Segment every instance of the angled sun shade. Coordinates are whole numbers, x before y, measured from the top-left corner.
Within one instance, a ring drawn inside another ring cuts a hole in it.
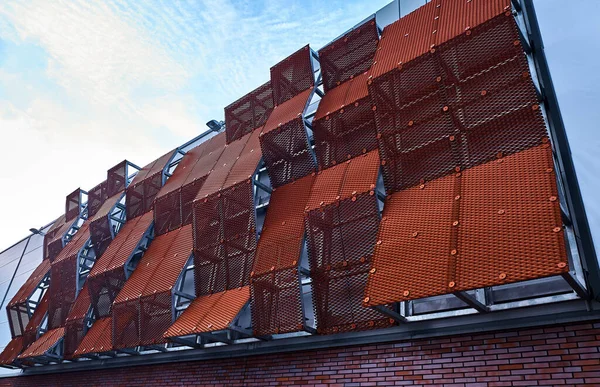
[[[152,229],[152,211],[141,216],[129,220],[123,227],[101,257],[97,261],[94,265],[87,280],[93,307],[97,317],[104,317],[110,314],[113,301],[125,282],[147,245]]]
[[[124,191],[127,185],[128,173],[128,167],[130,163],[126,160],[124,160],[107,171],[106,189],[107,193],[106,194],[107,198],[111,197],[119,193],[119,192]]]
[[[107,199],[108,199],[107,190],[107,181],[102,182],[88,191],[88,219],[93,217],[98,211]]]
[[[55,329],[50,330],[45,333],[18,356],[18,359],[39,358],[50,360],[60,360],[60,349],[57,349],[60,345],[63,339],[64,333],[64,328],[60,327]]]
[[[378,305],[497,285],[560,274],[568,271],[566,252],[551,150],[548,144],[536,147],[448,176],[393,194],[386,203],[380,228],[371,272],[366,290],[365,305]]]
[[[319,63],[320,61],[324,89],[327,92],[348,80],[366,71],[371,67],[379,39],[377,26],[374,17],[373,17],[319,50]]]
[[[136,269],[118,294],[113,305],[113,339],[115,348],[126,348],[145,345],[152,345],[165,342],[163,334],[172,323],[172,297],[171,292],[176,282],[192,253],[192,233],[191,224],[156,237],[140,261]]]
[[[268,82],[242,97],[225,108],[225,120],[227,143],[230,143],[235,140],[240,138],[254,130],[263,126],[270,114],[274,106],[271,84],[272,83]]]
[[[49,295],[46,291],[40,302],[33,313],[27,325],[23,334],[23,342],[24,348],[28,347],[31,344],[38,338],[38,334],[42,325],[43,319],[47,316]]]
[[[40,264],[31,274],[10,301],[6,307],[12,335],[14,337],[22,335],[30,319],[30,312],[29,301],[35,293],[39,291],[40,284],[48,280],[51,264],[49,260],[43,260]]]
[[[200,190],[194,203],[194,243],[195,281],[197,295],[208,294],[247,285],[256,247],[256,242],[253,176],[257,169],[261,156],[258,138],[261,131],[257,130],[229,144],[221,156],[215,168],[208,177]]]
[[[221,133],[192,149],[185,154],[172,175],[158,193],[155,200],[155,233],[159,235],[191,223],[193,201],[204,182],[215,166],[225,148],[225,134]]]
[[[174,151],[170,151],[154,161],[143,167],[136,175],[131,183],[127,188],[126,199],[126,206],[127,218],[131,219],[141,215],[147,212],[153,208],[154,200],[157,194],[160,190],[164,181],[164,172],[167,165],[174,155]]]
[[[167,338],[219,331],[228,329],[242,309],[249,302],[250,296],[249,286],[245,286],[240,288],[202,296],[196,298],[181,315],[169,329],[163,335]]]
[[[79,188],[78,188],[66,197],[65,212],[65,217],[66,221],[71,221],[75,219],[79,215],[83,205],[82,200],[83,191]]]
[[[324,333],[373,328],[390,325],[390,321],[379,313],[362,306],[363,293],[377,236],[377,230],[379,222],[379,207],[376,191],[380,163],[378,151],[375,150],[331,168],[318,172],[306,208],[306,227],[308,254],[313,282],[313,301],[319,332]]]
[[[317,158],[320,167],[326,168],[377,148],[377,132],[375,124],[374,113],[368,94],[367,81],[367,74],[363,73],[333,89],[322,98],[313,122],[313,130],[315,141]]]
[[[44,259],[47,259],[51,261],[58,255],[65,245],[64,241],[66,235],[76,220],[67,221],[65,215],[61,215],[54,223],[44,237]]]
[[[255,262],[253,268],[251,286],[252,301],[251,305],[254,334],[260,336],[303,330],[305,323],[302,308],[302,297],[300,289],[300,277],[297,269],[304,243],[304,211],[315,177],[310,175],[278,188],[271,194],[269,209],[267,213],[258,244]]]
[[[272,186],[277,187],[307,175],[315,170],[315,161],[308,140],[303,114],[311,99],[313,91],[311,87],[283,103],[275,107],[263,129],[260,140],[263,155]]]
[[[90,248],[89,225],[86,221],[75,235],[70,243],[66,246],[52,263],[51,272],[52,281],[48,290],[49,294],[49,312],[48,325],[49,329],[57,328],[63,325],[76,298],[78,287],[80,286],[79,269],[82,257]]]
[[[86,333],[78,347],[73,354],[74,357],[79,357],[84,355],[107,352],[113,350],[112,337],[112,317],[105,317],[95,321],[91,328]]]
[[[13,364],[19,355],[23,350],[25,346],[23,340],[24,340],[23,336],[19,336],[14,338],[6,345],[4,349],[0,355],[0,365],[9,366]]]
[[[314,86],[314,72],[312,64],[312,49],[307,45],[289,56],[271,68],[271,86],[273,90],[273,100],[275,106],[280,105]]]
[[[519,41],[518,27],[509,11],[508,16],[503,13],[484,23],[469,29],[461,35],[447,41],[426,53],[402,64],[372,80],[368,90],[373,100],[385,183],[388,190],[397,191],[452,172],[456,168],[468,168],[493,159],[499,154],[507,155],[539,144],[547,134],[526,59]]]
[[[104,201],[101,207],[97,210],[95,215],[89,219],[89,223],[90,235],[92,243],[94,243],[94,248],[96,255],[101,256],[115,236],[117,231],[115,227],[116,218],[124,222],[124,209],[120,204],[124,196],[124,192],[120,192]],[[120,206],[119,210],[116,208]]]
[[[89,290],[88,290],[87,281],[79,293],[70,311],[65,323],[65,329],[63,351],[65,358],[71,358],[78,347],[86,332],[87,328],[87,320],[91,305]]]

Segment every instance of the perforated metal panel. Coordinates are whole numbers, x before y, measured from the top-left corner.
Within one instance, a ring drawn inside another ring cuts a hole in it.
[[[121,200],[123,197],[123,192],[120,192],[106,200],[96,213],[89,221],[90,238],[94,244],[94,250],[97,256],[101,256],[104,252],[112,240],[115,231],[113,228],[110,216],[113,209]]]
[[[165,342],[163,334],[172,323],[171,306],[172,301],[171,291],[184,267],[192,253],[192,230],[190,225],[156,237],[142,258],[136,269],[118,294],[113,305],[113,343],[116,348],[125,348],[143,345],[151,345]]]
[[[24,348],[23,337],[19,335],[19,337],[14,338],[6,345],[4,349],[0,355],[0,365],[9,365],[13,363]]]
[[[65,212],[65,217],[66,221],[71,221],[75,219],[79,215],[82,203],[81,202],[81,198],[82,192],[80,188],[78,188],[66,197]]]
[[[304,242],[304,211],[315,177],[311,175],[277,188],[271,195],[269,208],[262,230],[258,245],[257,254],[252,274],[252,318],[255,334],[262,335],[296,331],[303,329],[302,301],[300,290],[300,279],[296,269],[301,256],[302,246]]]
[[[170,151],[151,163],[142,168],[137,174],[127,189],[126,200],[126,206],[127,218],[131,219],[141,215],[147,212],[153,208],[154,200],[161,188],[163,183],[163,170],[173,155],[174,151]]]
[[[375,305],[396,301],[401,301],[555,275],[568,271],[567,259],[551,151],[548,144],[529,149],[501,159],[394,194],[386,203],[379,233],[372,270],[366,290],[366,304]]]
[[[113,350],[112,339],[112,317],[105,317],[95,321],[91,328],[89,329],[78,347],[74,352],[74,357],[78,357],[86,354],[107,352]]]
[[[272,186],[277,187],[307,175],[315,170],[315,161],[308,142],[307,134],[302,115],[313,90],[309,88],[273,110],[263,130],[260,140],[262,152]]]
[[[324,89],[327,92],[344,82],[364,72],[370,68],[377,48],[378,39],[379,40],[377,27],[374,16],[373,18],[356,27],[346,34],[319,50],[319,61],[321,68]]]
[[[165,338],[217,331],[227,329],[244,306],[249,302],[250,294],[250,290],[248,286],[239,288],[202,296],[196,298],[173,324],[164,334]]]
[[[272,93],[271,82],[267,82],[251,92],[242,97],[225,108],[225,120],[227,143],[230,143],[235,140],[242,137],[255,129],[263,126],[266,122],[274,106]]]
[[[375,125],[374,114],[368,94],[367,83],[367,77],[364,73],[346,82],[348,86],[338,86],[348,91],[343,98],[334,89],[323,97],[313,123],[313,130],[319,167],[326,168],[377,148],[377,130]],[[339,99],[334,102],[328,99]]]
[[[456,168],[467,168],[491,160],[499,154],[507,155],[540,144],[547,134],[526,60],[520,44],[516,25],[512,16],[501,15],[447,42],[428,53],[372,81],[369,91],[375,106],[375,116],[386,188],[395,191],[450,173]]]
[[[111,197],[115,195],[120,192],[125,190],[128,176],[127,175],[127,160],[124,160],[107,171],[106,190],[107,188],[107,197]]]
[[[313,72],[310,47],[307,45],[289,56],[271,68],[271,86],[273,90],[273,98],[275,106],[280,105],[298,95],[314,85],[314,76]]]
[[[87,328],[86,322],[85,320],[91,306],[91,302],[89,290],[86,282],[73,305],[65,322],[65,333],[64,338],[63,351],[65,358],[71,358],[78,347],[86,332]]]
[[[253,185],[249,179],[238,184],[202,199],[196,200],[194,204],[194,255],[196,295],[210,294],[247,285],[249,281],[249,276],[254,260],[256,245],[255,214],[253,196]]]
[[[103,182],[94,187],[88,191],[88,218],[92,217],[96,214],[108,197],[107,192],[107,182],[103,180]]]
[[[20,359],[24,359],[38,356],[42,356],[62,339],[64,335],[64,328],[60,327],[55,329],[50,330],[43,335],[25,350],[18,358]]]

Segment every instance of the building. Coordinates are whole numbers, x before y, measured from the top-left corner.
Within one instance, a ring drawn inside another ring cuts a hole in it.
[[[270,81],[225,107],[225,124],[213,128],[141,168],[127,160],[107,170],[107,179],[88,191],[77,189],[66,197],[65,214],[3,253],[11,275],[4,294],[11,339],[0,356],[2,366],[24,370],[18,377],[0,380],[0,385],[76,385],[85,379],[91,385],[204,384],[253,385],[467,384],[534,385],[538,383],[599,384],[598,264],[531,0],[435,0],[414,9],[401,6],[418,2],[392,3],[317,51],[305,45],[271,68]]]

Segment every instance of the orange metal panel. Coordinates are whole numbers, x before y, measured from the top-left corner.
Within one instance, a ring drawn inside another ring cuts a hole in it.
[[[127,218],[131,219],[141,215],[153,208],[154,200],[162,186],[162,173],[165,167],[173,155],[175,150],[172,150],[142,168],[136,175],[131,183],[127,188],[126,203]]]
[[[182,336],[200,333],[217,331],[227,329],[240,311],[248,303],[250,296],[250,289],[248,285],[240,288],[212,294],[200,296],[195,299],[168,330],[164,334],[165,338]]]
[[[266,122],[263,131],[263,135],[282,127],[288,123],[302,116],[302,114],[308,102],[309,97],[312,92],[312,86],[292,98],[277,106],[276,106]]]
[[[458,0],[442,0],[439,12],[439,18],[434,21],[435,38],[434,45],[440,45],[457,36],[463,34],[467,31],[506,11],[510,12],[510,0],[474,0],[470,1]]]
[[[271,85],[270,81],[259,87],[231,104],[225,108],[225,121],[227,144],[239,138],[264,125],[274,106]]]
[[[251,179],[255,172],[262,157],[262,154],[259,141],[259,136],[262,130],[258,129],[247,135],[249,136],[248,140],[238,158],[232,167],[221,189],[226,189],[248,179]]]
[[[92,218],[97,212],[101,207],[108,197],[107,190],[107,181],[105,180],[88,191],[88,219]]]
[[[370,152],[354,158],[333,167],[318,172],[311,194],[306,206],[307,210],[311,210],[325,206],[341,200],[348,199],[358,194],[373,191],[376,185],[379,172],[379,154],[376,149]]]
[[[113,350],[112,339],[112,317],[107,317],[96,320],[86,334],[78,347],[74,352],[74,356],[78,357],[86,354],[107,352]]]
[[[447,278],[451,229],[452,210],[454,201],[455,176],[448,176],[429,182],[421,187],[410,188],[396,193],[387,198],[379,230],[378,239],[374,254],[372,269],[376,270],[369,275],[369,280],[366,287],[367,305],[378,305],[442,294],[447,292]]]
[[[297,267],[297,262],[300,257],[301,248],[304,232],[304,211],[315,177],[310,175],[291,183],[277,188],[270,197],[269,208],[264,223],[258,244],[253,273],[258,275],[274,270],[286,268]]]
[[[275,106],[280,105],[298,95],[304,91],[314,86],[314,75],[311,60],[311,51],[308,45],[307,45],[289,56],[271,68],[271,86],[273,90],[273,100]]]
[[[60,327],[55,329],[50,330],[43,335],[25,350],[22,354],[17,357],[20,359],[25,359],[31,357],[42,356],[50,349],[57,344],[60,339],[64,336],[64,328]]]
[[[546,144],[536,147],[448,176],[393,194],[386,204],[380,228],[372,269],[366,291],[365,304],[375,305],[420,298],[560,274],[568,270],[556,183],[550,146]]]
[[[354,80],[349,80],[330,90],[323,96],[319,102],[316,113],[315,112],[314,120],[318,120],[344,107],[345,106],[346,98],[349,89]]]
[[[17,358],[20,353],[21,353],[25,346],[23,341],[24,339],[22,335],[18,337],[14,338],[6,345],[4,349],[0,355],[0,365],[9,365],[13,363]]]
[[[86,324],[85,318],[87,315],[91,306],[91,302],[89,290],[86,282],[74,303],[65,322],[65,330],[63,350],[64,355],[66,358],[70,358],[79,345],[85,334]]]
[[[466,171],[461,193],[456,266],[456,289],[462,290],[544,277],[568,271],[566,251],[552,155],[549,144],[545,144]]]
[[[359,74],[364,72],[370,68],[377,48],[378,38],[378,32],[374,16],[344,35],[322,48],[319,52],[319,60],[321,67],[324,88],[326,92],[333,89],[349,79],[353,78]]]
[[[428,52],[435,41],[434,26],[435,17],[439,15],[439,8],[437,7],[440,0],[433,0],[395,22],[385,27],[375,55],[373,64],[370,71],[370,76],[376,78],[394,69],[400,64],[406,63]]]
[[[50,260],[43,260],[30,275],[29,277],[13,297],[8,304],[9,308],[17,305],[26,302],[31,295],[35,289],[46,275],[50,269],[51,265]]]

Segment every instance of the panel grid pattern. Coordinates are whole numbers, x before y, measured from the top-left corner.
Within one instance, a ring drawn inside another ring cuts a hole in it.
[[[265,124],[274,107],[271,83],[267,82],[259,87],[231,104],[225,108],[225,119],[227,143],[230,143],[235,140],[242,137]]]
[[[568,268],[564,237],[557,194],[556,180],[550,147],[547,143],[474,168],[396,193],[387,201],[378,237],[378,242],[366,292],[365,304],[372,305],[408,300],[556,275],[567,272]]]

